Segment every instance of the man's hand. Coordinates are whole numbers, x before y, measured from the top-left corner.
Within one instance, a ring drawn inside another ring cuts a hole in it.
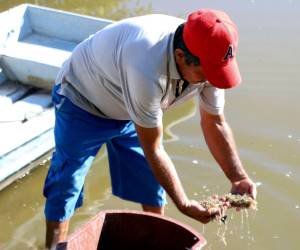
[[[225,120],[225,115],[212,115],[207,112],[203,109],[200,109],[201,115],[201,124],[207,144],[212,154],[218,163],[221,167],[223,171],[232,184],[232,193],[249,194],[252,198],[256,199],[256,186],[248,176],[245,170],[239,157],[233,136],[232,132],[229,126]]]
[[[191,200],[185,204],[181,209],[180,207],[180,211],[186,215],[199,221],[205,224],[209,222],[217,217],[221,217],[224,212],[227,208],[228,207],[227,204],[224,203],[224,207],[222,208],[216,208],[206,209],[202,206],[198,202],[194,200]]]
[[[152,168],[154,175],[170,196],[179,210],[186,215],[199,221],[203,223],[207,223],[216,217],[221,215],[223,208],[216,208],[207,210],[203,207],[197,202],[193,200],[189,200],[185,193],[175,168],[171,160],[161,145],[162,127],[154,128],[144,128],[136,124],[136,129],[142,146],[146,157],[150,164]]]
[[[254,182],[249,178],[248,177],[237,181],[232,182],[232,186],[231,193],[235,193],[243,195],[244,194],[248,194],[254,199],[256,199],[257,193],[256,186]]]

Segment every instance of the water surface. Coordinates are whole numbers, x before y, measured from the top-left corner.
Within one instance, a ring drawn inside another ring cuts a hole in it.
[[[299,152],[300,146],[300,83],[298,79],[300,51],[300,2],[289,0],[270,1],[272,0],[249,1],[225,0],[221,1],[211,0],[200,1],[192,0],[113,1],[63,0],[48,1],[37,0],[26,2],[107,18],[117,19],[147,13],[162,13],[184,17],[190,12],[198,8],[213,8],[226,10],[237,24],[239,28],[240,39],[238,57],[243,78],[243,85],[233,90],[227,91],[225,114],[232,127],[242,160],[250,175],[258,185],[258,211],[254,213],[250,212],[249,217],[233,211],[229,215],[226,234],[227,246],[216,235],[220,228],[215,222],[205,226],[180,214],[170,200],[166,210],[167,215],[190,225],[202,233],[208,241],[207,249],[249,249],[253,250],[280,249],[296,250],[300,248],[299,234],[300,230],[300,156]],[[199,115],[197,109],[197,101],[192,100],[180,107],[165,114],[165,146],[175,164],[187,193],[195,199],[200,199],[214,193],[222,194],[229,191],[230,185],[208,151],[199,126]],[[14,183],[0,193],[0,249],[36,249],[43,244],[44,237],[43,200],[41,192],[48,164],[40,167],[24,178]],[[85,204],[72,219],[71,232],[100,210],[121,208],[140,209],[138,205],[120,200],[112,196],[108,171],[108,162],[103,148],[87,177]],[[0,0],[0,11],[24,2],[15,0],[6,1]]]

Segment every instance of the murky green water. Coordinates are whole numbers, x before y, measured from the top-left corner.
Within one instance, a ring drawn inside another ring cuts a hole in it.
[[[227,247],[217,238],[218,226],[214,223],[204,226],[180,214],[171,203],[167,206],[166,214],[190,225],[201,232],[209,242],[205,249],[249,249],[254,250],[279,249],[295,250],[300,249],[300,153],[300,82],[298,77],[300,52],[300,2],[296,0],[251,0],[202,1],[194,0],[181,1],[177,0],[153,1],[57,0],[53,1],[37,0],[28,2],[86,14],[115,19],[145,13],[165,13],[184,17],[191,11],[202,7],[206,7],[226,10],[239,26],[240,37],[239,60],[244,82],[239,88],[227,92],[226,115],[235,135],[242,159],[251,176],[259,184],[258,193],[259,210],[255,213],[250,213],[248,218],[240,213],[231,212],[226,233]],[[190,197],[198,199],[211,194],[228,192],[230,185],[208,152],[199,127],[199,118],[196,102],[190,101],[180,108],[169,112],[166,118],[166,148],[176,165],[182,181]],[[35,249],[43,244],[44,230],[42,186],[46,171],[46,166],[41,166],[32,173],[4,190],[0,194],[0,249]],[[100,210],[105,209],[128,208],[139,209],[138,205],[122,201],[111,195],[108,165],[104,150],[102,150],[89,173],[86,184],[86,198],[84,207],[78,210],[72,221],[71,231]],[[26,1],[8,0],[0,0],[1,11]]]

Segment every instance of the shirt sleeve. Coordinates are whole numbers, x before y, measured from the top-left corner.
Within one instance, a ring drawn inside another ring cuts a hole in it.
[[[199,92],[199,102],[201,107],[206,111],[211,114],[216,115],[223,114],[224,110],[225,102],[225,93],[224,89],[220,89],[213,86],[209,83],[207,83]]]

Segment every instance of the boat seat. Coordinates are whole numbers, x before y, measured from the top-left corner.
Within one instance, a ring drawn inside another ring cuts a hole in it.
[[[56,77],[58,71],[62,64],[69,56],[74,48],[82,41],[112,22],[109,20],[93,18],[61,11],[57,11],[28,4],[27,3],[2,13],[0,17],[0,68],[2,68],[6,76],[11,80],[16,80],[23,83],[49,89],[51,88]]]
[[[12,105],[15,102],[19,100],[31,91],[32,87],[23,85],[16,82],[9,81],[5,81],[4,83],[0,85],[0,114],[4,112],[2,112],[3,109],[7,109],[7,107]]]
[[[73,42],[65,41],[60,39],[54,38],[50,38],[36,33],[32,33],[21,40],[10,44],[5,48],[5,52],[4,56],[21,60],[35,62],[41,64],[48,64],[55,67],[59,68],[67,57],[70,55],[72,50],[74,49],[77,44]]]
[[[2,142],[6,142],[0,144],[0,157],[8,153],[12,150],[23,144],[47,130],[53,128],[54,125],[53,114],[48,114],[53,112],[52,108],[51,95],[44,90],[38,90],[19,100],[14,103],[5,105],[5,108],[1,107],[0,112],[0,137]]]

